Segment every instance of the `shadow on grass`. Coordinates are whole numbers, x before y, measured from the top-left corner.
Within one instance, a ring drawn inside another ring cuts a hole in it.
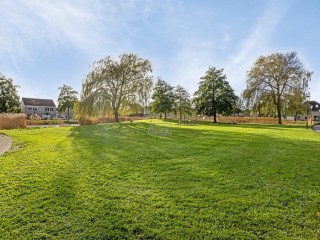
[[[180,162],[186,160],[194,165],[198,165],[209,167],[215,164],[224,166],[227,164],[234,164],[234,170],[238,167],[254,161],[258,168],[264,167],[268,168],[275,164],[284,166],[291,161],[304,163],[315,162],[319,147],[319,138],[308,138],[310,133],[306,133],[306,135],[301,137],[291,138],[286,136],[287,129],[297,129],[289,126],[278,126],[274,127],[262,125],[257,126],[251,125],[239,125],[235,126],[221,125],[203,129],[199,126],[189,127],[173,127],[171,136],[156,136],[148,134],[149,123],[116,123],[104,125],[75,128],[70,136],[74,139],[75,151],[80,152],[85,155],[118,159],[124,158],[126,162],[138,164],[141,161],[160,164],[176,164],[171,159],[179,159]],[[252,131],[248,131],[242,129],[259,129],[263,130],[268,129],[271,133]],[[270,130],[284,131],[275,134]]]
[[[221,238],[228,239],[315,239],[320,234],[318,213],[319,209],[320,176],[318,172],[320,168],[319,154],[320,136],[299,126],[284,126],[241,124],[200,124],[196,126],[180,126],[172,122],[172,132],[170,136],[160,136],[148,134],[150,124],[164,123],[160,121],[150,122],[118,123],[70,128],[25,130],[16,133],[23,135],[23,140],[30,145],[19,153],[9,153],[3,159],[11,164],[2,168],[1,184],[6,190],[2,191],[3,229],[9,229],[10,238],[105,239],[188,239],[192,238],[207,239]]]
[[[286,136],[288,130],[300,131],[303,127],[287,125],[283,126],[242,124],[232,125],[227,124],[188,126],[173,125],[172,134],[168,137],[149,135],[148,131],[150,123],[136,122],[132,123],[119,123],[73,128],[70,137],[73,142],[74,150],[79,156],[78,163],[90,177],[83,183],[86,190],[92,189],[92,203],[98,206],[99,211],[94,211],[95,217],[111,221],[110,229],[122,237],[126,234],[154,238],[161,238],[162,234],[171,231],[171,236],[212,236],[207,234],[209,230],[217,233],[218,229],[227,226],[235,233],[239,233],[239,227],[249,236],[281,236],[281,229],[285,228],[290,237],[303,236],[306,227],[310,237],[317,223],[316,219],[312,220],[307,217],[313,214],[318,206],[315,197],[319,198],[320,187],[315,183],[320,182],[318,171],[320,164],[315,156],[319,155],[319,138],[308,132],[291,133],[294,137]],[[300,226],[299,221],[308,222],[309,225]],[[212,230],[210,222],[216,224],[216,230]],[[112,213],[112,218],[103,216]],[[259,226],[260,234],[255,230]],[[96,200],[104,199],[97,204]],[[176,230],[170,230],[172,225]]]

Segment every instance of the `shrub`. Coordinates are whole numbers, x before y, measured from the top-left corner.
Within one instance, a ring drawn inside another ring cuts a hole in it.
[[[27,127],[26,116],[25,114],[0,114],[0,129],[10,129],[25,128]]]
[[[31,120],[41,120],[41,117],[37,114],[31,114],[30,117]]]

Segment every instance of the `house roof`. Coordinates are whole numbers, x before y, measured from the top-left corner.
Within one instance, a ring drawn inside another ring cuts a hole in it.
[[[320,105],[320,103],[316,101],[311,100],[307,102],[311,105]]]
[[[55,102],[54,104],[53,100],[49,99],[44,99],[28,98],[22,98],[22,100],[24,104],[24,105],[35,106],[41,106],[52,107],[56,107]]]
[[[312,111],[317,111],[317,113],[320,109],[320,103],[316,101],[309,101],[308,103],[310,106]]]

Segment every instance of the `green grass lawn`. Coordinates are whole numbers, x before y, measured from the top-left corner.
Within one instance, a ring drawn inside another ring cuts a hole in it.
[[[150,121],[138,121],[131,123],[119,123],[92,126],[32,129],[1,131],[12,137],[14,144],[11,151],[0,157],[0,238],[5,239],[184,239],[319,239],[320,233],[320,135],[303,127],[293,126],[205,124],[196,126],[180,126],[172,123],[171,135],[156,135],[148,133]]]

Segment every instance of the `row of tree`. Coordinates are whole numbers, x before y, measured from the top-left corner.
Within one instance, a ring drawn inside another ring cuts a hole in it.
[[[214,67],[209,67],[205,74],[200,80],[198,89],[192,98],[185,88],[179,85],[174,88],[159,77],[154,86],[153,83],[151,62],[134,54],[121,54],[118,60],[114,59],[109,56],[94,63],[91,69],[83,81],[80,102],[76,96],[77,92],[69,86],[65,85],[59,88],[60,92],[58,99],[60,112],[67,110],[69,116],[69,109],[75,107],[76,114],[80,117],[107,115],[113,114],[117,122],[120,114],[129,114],[150,111],[166,118],[168,113],[175,113],[180,119],[184,116],[194,113],[213,117],[215,123],[217,114],[229,115],[241,112],[244,106],[260,115],[276,115],[280,125],[283,113],[297,115],[303,112],[304,104],[308,91],[308,84],[311,79],[312,72],[307,71],[295,52],[282,54],[277,53],[266,56],[261,56],[254,64],[247,76],[246,87],[241,97],[236,96],[228,81],[223,69],[218,69]],[[18,86],[14,85],[11,79],[0,73],[0,112],[16,112],[19,108],[19,98],[16,93]]]
[[[194,95],[193,100],[186,89],[179,85],[174,88],[159,77],[154,87],[151,74],[152,70],[150,61],[141,58],[135,54],[121,54],[118,60],[113,59],[109,56],[94,63],[92,68],[83,81],[81,98],[78,109],[78,113],[80,117],[98,115],[113,114],[118,122],[119,114],[123,112],[127,114],[131,111],[135,112],[139,109],[148,110],[166,118],[168,113],[172,113],[177,114],[181,120],[182,116],[189,115],[193,112],[204,115],[214,116],[215,123],[217,113],[229,115],[234,112],[238,99],[233,90],[226,79],[223,69],[218,69],[210,67],[205,76],[201,78],[199,85],[199,89]],[[150,105],[149,102],[150,97],[152,101]]]
[[[192,99],[186,89],[179,85],[176,87],[171,86],[160,78],[158,80],[153,91],[151,108],[152,112],[160,114],[160,119],[164,113],[165,118],[168,113],[172,112],[178,116],[182,121],[182,117],[193,113],[209,116],[213,116],[215,122],[217,122],[216,117],[218,113],[225,115],[230,115],[236,112],[237,106],[239,99],[235,94],[234,91],[226,79],[226,75],[223,73],[223,69],[217,69],[211,66],[199,83],[199,89],[194,94],[194,98]]]
[[[162,118],[162,114],[166,118],[168,113],[173,112],[179,116],[180,120],[182,120],[182,117],[186,115],[190,115],[192,111],[192,104],[190,98],[190,94],[183,87],[179,85],[175,87],[173,87],[160,78],[159,77],[153,91],[152,98],[151,111],[160,115],[160,118]]]

